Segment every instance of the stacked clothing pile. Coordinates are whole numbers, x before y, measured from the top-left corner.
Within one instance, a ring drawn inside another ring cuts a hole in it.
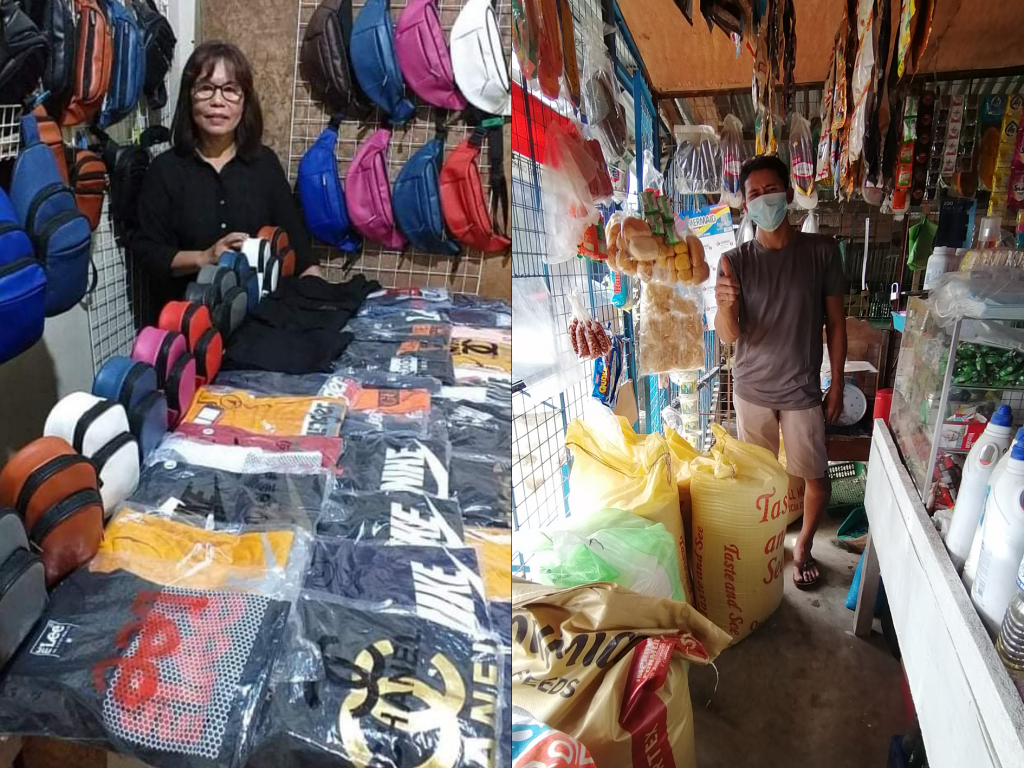
[[[331,332],[352,339],[325,372],[294,374],[293,357],[260,354],[260,369],[222,370],[212,383],[199,388],[178,425],[147,457],[136,491],[110,517],[98,555],[55,587],[45,614],[0,675],[0,732],[49,735],[106,746],[156,767],[247,766],[439,765],[481,768],[510,763],[501,746],[509,743],[511,581],[510,382],[505,359],[511,311],[507,304],[439,291],[387,289],[337,311],[352,316]]]

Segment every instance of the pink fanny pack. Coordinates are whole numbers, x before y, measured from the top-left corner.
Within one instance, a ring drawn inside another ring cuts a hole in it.
[[[152,327],[146,327],[141,330],[136,339],[131,354],[132,359],[150,364],[156,370],[159,388],[166,394],[168,409],[168,426],[173,428],[191,405],[196,385],[196,367],[194,359],[187,351],[187,343],[183,334]]]
[[[345,181],[348,212],[354,226],[364,237],[376,241],[393,250],[401,250],[406,244],[406,239],[397,229],[393,211],[386,159],[391,135],[388,129],[379,129],[361,144],[352,161]]]
[[[440,22],[436,0],[411,0],[398,17],[395,34],[397,58],[406,83],[421,99],[432,106],[459,111],[466,109],[467,103],[456,87],[450,54]]]

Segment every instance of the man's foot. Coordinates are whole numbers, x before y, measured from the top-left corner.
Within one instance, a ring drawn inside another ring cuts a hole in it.
[[[813,588],[819,582],[820,576],[816,563],[813,558],[808,557],[808,559],[801,561],[794,560],[793,567],[793,583],[798,589],[805,590]]]

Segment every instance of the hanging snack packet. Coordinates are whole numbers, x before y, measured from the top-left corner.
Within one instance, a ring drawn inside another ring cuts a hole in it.
[[[794,200],[802,207],[808,210],[815,208],[817,204],[817,193],[814,181],[814,146],[809,122],[801,115],[794,113],[793,124],[789,140],[791,178],[794,190]]]
[[[542,93],[549,98],[554,100],[558,99],[560,92],[560,79],[563,69],[562,42],[558,16],[557,0],[539,0],[540,16],[540,60],[538,68],[538,79]]]
[[[512,36],[513,44],[523,78],[526,82],[536,79],[539,60],[539,36],[540,24],[537,0],[512,0]]]
[[[612,63],[602,37],[588,28],[584,35],[583,91],[582,95],[584,111],[588,122],[596,134],[604,151],[604,156],[609,165],[617,164],[627,152],[627,129],[625,112],[618,100],[619,88]]]
[[[740,175],[744,158],[743,141],[743,125],[735,115],[731,114],[725,118],[722,130],[721,144],[722,154],[722,198],[731,208],[738,209],[742,207],[743,201],[743,191],[740,187]]]

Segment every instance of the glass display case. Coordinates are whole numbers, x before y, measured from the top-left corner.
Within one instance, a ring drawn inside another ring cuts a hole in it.
[[[1024,331],[1012,327],[1014,322],[1010,317],[998,320],[956,319],[942,323],[928,302],[920,298],[912,298],[909,303],[897,369],[889,423],[897,446],[925,506],[931,511],[937,504],[949,507],[954,499],[962,459],[983,431],[989,419],[1000,403],[1012,406],[1015,427],[1024,422]]]

